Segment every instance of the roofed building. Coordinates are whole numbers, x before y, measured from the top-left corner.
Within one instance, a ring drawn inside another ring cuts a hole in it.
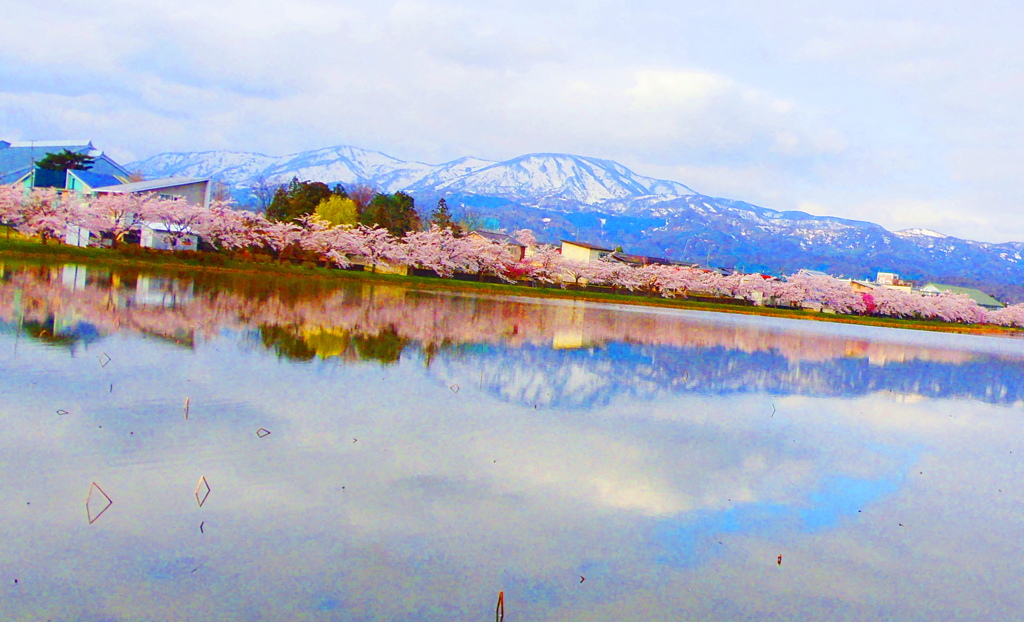
[[[610,249],[586,243],[561,240],[561,255],[565,258],[586,263],[588,263],[602,259],[615,252],[614,249]]]
[[[976,302],[980,306],[989,310],[996,310],[1005,307],[1005,305],[989,295],[975,288],[964,287],[933,283],[929,282],[919,290],[924,293],[937,294],[946,291],[956,294],[961,294],[966,295]]]
[[[504,233],[482,230],[475,230],[469,233],[467,237],[473,238],[473,237],[490,242],[497,243],[503,245],[512,259],[519,261],[523,259],[527,250],[525,245],[512,236]]]
[[[161,198],[180,198],[192,204],[208,206],[210,201],[211,189],[210,179],[204,178],[173,177],[168,178],[110,185],[92,188],[92,192],[96,194],[112,194],[145,193],[157,194]]]
[[[72,190],[82,195],[122,193],[153,193],[165,198],[182,198],[191,203],[204,206],[209,206],[211,191],[211,180],[207,178],[193,178],[179,177],[136,182],[130,182],[130,174],[126,169],[86,140],[26,141],[0,141],[0,184],[21,184],[26,188],[55,188],[63,190]],[[50,154],[58,154],[66,151],[93,159],[88,169],[49,170],[37,167],[37,163]]]
[[[103,152],[97,149],[87,140],[29,141],[18,141],[10,142],[0,140],[0,183],[7,184],[22,183],[27,187],[48,187],[67,188],[67,171],[52,171],[38,168],[35,164],[50,154],[66,151],[87,156],[94,160],[88,171],[76,171],[74,172],[106,175],[123,183],[128,180],[130,173]]]

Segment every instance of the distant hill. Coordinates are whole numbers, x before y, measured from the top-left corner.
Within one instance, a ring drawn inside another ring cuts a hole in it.
[[[782,212],[739,201],[702,195],[682,183],[644,177],[613,161],[566,154],[529,154],[501,162],[466,157],[438,165],[403,161],[381,153],[344,145],[283,156],[221,151],[162,154],[128,165],[149,177],[195,176],[211,177],[227,184],[238,204],[254,206],[259,189],[287,183],[292,177],[348,186],[364,184],[385,192],[405,191],[416,198],[419,209],[426,214],[442,196],[457,215],[468,214],[506,229],[531,228],[543,242],[568,238],[623,248],[629,252],[775,274],[810,268],[853,278],[873,278],[878,271],[896,272],[906,279],[978,287],[1006,302],[1024,301],[1024,243],[993,244],[969,241],[922,229],[891,232],[874,223],[795,212]]]

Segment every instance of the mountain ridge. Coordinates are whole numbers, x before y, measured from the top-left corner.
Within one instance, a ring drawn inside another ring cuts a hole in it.
[[[993,243],[970,241],[919,227],[892,232],[875,223],[832,216],[818,216],[797,210],[780,211],[737,200],[703,195],[683,183],[642,176],[612,160],[557,153],[530,153],[500,162],[467,156],[437,165],[399,159],[382,152],[341,145],[280,156],[231,151],[180,152],[159,154],[128,166],[151,177],[184,176],[211,177],[228,185],[239,204],[251,204],[258,188],[286,183],[293,178],[348,186],[366,185],[383,192],[405,191],[413,196],[425,216],[440,197],[459,215],[499,229],[533,228],[541,242],[574,239],[624,248],[634,253],[777,274],[808,268],[859,279],[873,278],[878,271],[895,272],[908,279],[978,287],[1006,301],[1024,301],[1024,242]]]

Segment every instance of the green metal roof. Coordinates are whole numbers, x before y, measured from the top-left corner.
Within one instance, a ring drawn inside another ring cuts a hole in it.
[[[949,291],[953,293],[966,295],[983,307],[990,308],[1003,308],[1005,305],[989,295],[975,288],[948,285],[930,282],[924,285],[922,289],[931,287],[940,291]]]

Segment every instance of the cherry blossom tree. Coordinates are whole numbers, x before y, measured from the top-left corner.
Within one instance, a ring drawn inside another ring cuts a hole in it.
[[[933,296],[919,296],[922,310],[921,314],[925,317],[942,320],[948,322],[975,323],[984,323],[986,316],[986,311],[967,295],[944,292]]]
[[[988,313],[988,322],[995,324],[1006,326],[1024,327],[1024,302],[1019,304],[1011,305]]]
[[[11,224],[12,226],[20,219],[24,208],[25,196],[25,192],[23,188],[19,186],[8,184],[2,184],[0,187],[0,223]]]
[[[526,260],[529,266],[527,274],[535,280],[545,283],[554,283],[560,281],[562,256],[556,247],[549,245],[538,245],[534,251]]]
[[[77,224],[95,234],[110,234],[114,247],[122,242],[127,233],[157,216],[156,208],[157,200],[152,194],[112,193],[81,201],[76,216]]]
[[[75,211],[78,199],[74,193],[68,192],[63,195],[54,188],[33,188],[29,194],[27,200],[22,203],[21,213],[15,216],[13,222],[20,233],[30,236],[39,236],[44,244],[51,238],[60,239],[65,233]]]
[[[180,198],[172,199],[157,199],[152,206],[149,216],[148,224],[162,224],[166,231],[163,235],[172,247],[180,245],[186,236],[197,233],[208,216],[206,208],[192,204]]]
[[[282,251],[292,245],[298,243],[302,230],[300,226],[295,223],[269,220],[258,214],[254,224],[255,235],[260,244],[269,249],[275,258],[280,258]]]
[[[442,277],[449,278],[456,272],[464,272],[474,267],[472,253],[476,249],[467,242],[468,238],[455,236],[451,230],[434,225],[428,231],[413,231],[406,234],[403,238],[408,264],[433,271]]]
[[[371,271],[376,271],[378,264],[383,262],[396,263],[404,263],[408,257],[405,247],[396,240],[387,230],[380,227],[369,227],[361,225],[355,231],[359,234],[354,240],[359,244],[355,254],[363,256],[371,263]]]
[[[486,274],[496,276],[508,282],[514,280],[511,275],[512,268],[518,263],[518,258],[511,255],[509,245],[468,235],[464,240],[468,249],[466,256],[472,259],[472,263],[467,266],[471,272],[482,275]]]
[[[597,285],[604,285],[616,288],[622,288],[634,291],[643,287],[644,283],[640,269],[612,259],[605,258],[590,264],[588,282]]]
[[[247,210],[235,209],[229,201],[214,201],[203,213],[194,225],[195,232],[202,236],[206,241],[218,249],[229,250],[242,249],[261,245],[260,228],[263,219],[258,215]]]

